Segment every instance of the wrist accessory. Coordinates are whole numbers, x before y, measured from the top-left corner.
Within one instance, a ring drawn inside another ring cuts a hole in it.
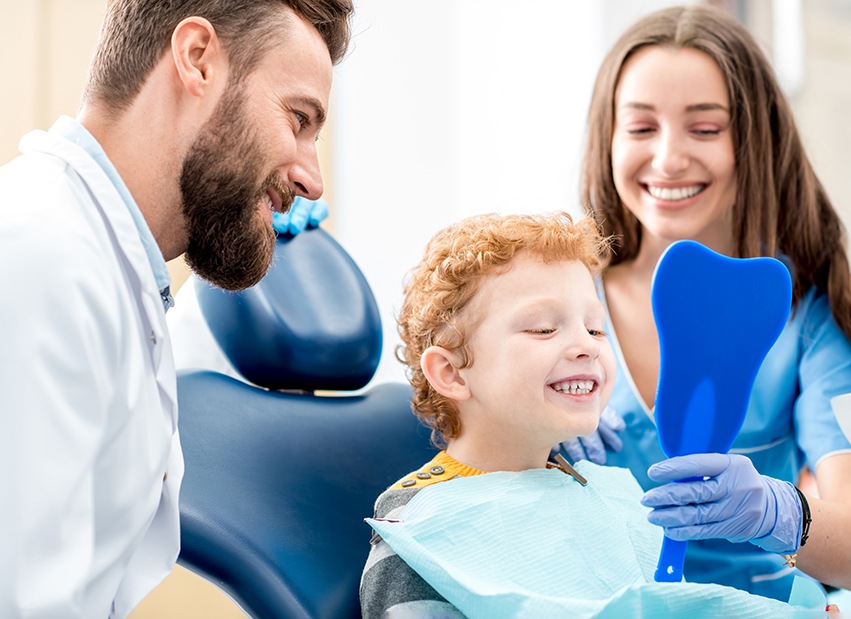
[[[812,521],[811,512],[808,502],[805,496],[799,488],[795,487],[801,504],[802,512],[802,533],[800,543],[800,547],[803,547],[806,543],[808,539],[810,526]],[[786,565],[792,568],[796,567],[797,559],[797,551],[796,553],[783,555],[786,560]]]

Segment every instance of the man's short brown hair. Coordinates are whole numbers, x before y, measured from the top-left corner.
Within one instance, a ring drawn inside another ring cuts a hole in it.
[[[245,75],[251,71],[270,47],[289,26],[282,9],[289,8],[317,29],[327,45],[332,62],[336,64],[345,54],[350,40],[350,19],[354,8],[350,0],[109,0],[98,44],[90,68],[84,99],[99,101],[116,110],[125,109],[134,99],[153,68],[169,47],[173,31],[180,22],[190,16],[204,17],[212,24],[223,43],[235,75]]]

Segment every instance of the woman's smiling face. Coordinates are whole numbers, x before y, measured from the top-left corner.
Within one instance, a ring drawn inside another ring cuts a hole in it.
[[[696,49],[650,46],[640,49],[624,63],[615,96],[615,119],[612,143],[612,168],[615,185],[623,203],[642,225],[643,242],[656,238],[664,245],[676,240],[693,239],[728,254],[732,244],[730,213],[736,198],[736,174],[728,91],[721,70],[708,55]]]

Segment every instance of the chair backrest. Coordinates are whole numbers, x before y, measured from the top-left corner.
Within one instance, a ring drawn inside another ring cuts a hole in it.
[[[407,384],[382,384],[358,393],[318,395],[313,392],[358,390],[369,382],[377,367],[381,344],[380,320],[375,301],[363,275],[345,251],[324,231],[314,228],[294,237],[279,237],[274,268],[257,286],[238,294],[199,286],[199,304],[217,342],[239,372],[253,384],[208,371],[189,371],[178,374],[180,426],[186,469],[181,495],[181,564],[211,580],[228,593],[254,618],[359,618],[358,590],[360,575],[369,550],[370,529],[362,519],[371,515],[375,498],[386,487],[433,456],[428,430],[420,425],[410,410],[410,390]]]

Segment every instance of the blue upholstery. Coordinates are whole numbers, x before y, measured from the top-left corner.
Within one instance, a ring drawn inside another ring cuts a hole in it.
[[[278,236],[275,259],[267,275],[256,286],[238,293],[232,293],[201,283],[197,289],[199,303],[210,330],[233,366],[251,382],[271,389],[330,390],[355,390],[367,385],[379,364],[382,342],[379,311],[369,285],[352,259],[330,235],[320,228],[311,228],[296,236]]]
[[[214,335],[237,369],[259,387],[209,371],[189,371],[178,374],[179,422],[186,466],[180,501],[182,546],[179,562],[226,590],[253,618],[359,618],[358,585],[369,548],[370,529],[362,519],[371,515],[375,497],[391,483],[433,456],[428,430],[420,425],[410,410],[410,390],[407,384],[382,384],[359,393],[315,395],[309,391],[355,389],[367,383],[377,367],[380,344],[380,323],[372,294],[362,275],[343,249],[324,232],[316,228],[291,239],[278,238],[276,266],[254,289],[237,294],[214,291],[199,292],[199,303]],[[264,388],[269,387],[305,390],[301,392],[281,392]]]

